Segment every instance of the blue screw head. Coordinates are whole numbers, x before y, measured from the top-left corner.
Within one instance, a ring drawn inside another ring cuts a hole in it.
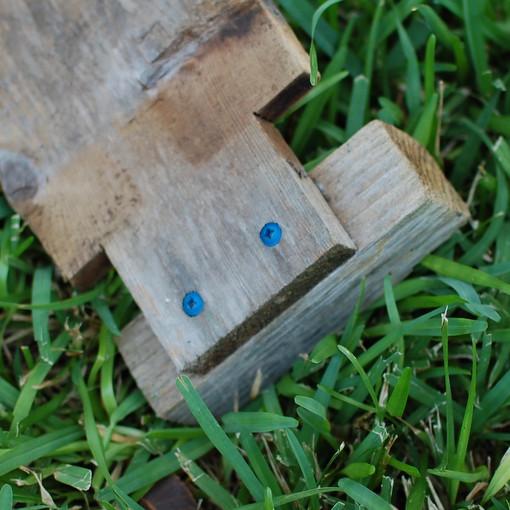
[[[259,236],[263,244],[268,247],[273,247],[279,244],[281,240],[282,236],[282,228],[278,223],[274,222],[269,222],[263,226],[260,232]]]
[[[199,293],[195,291],[191,291],[186,294],[183,299],[182,304],[183,311],[190,317],[195,317],[199,315],[203,311],[204,307],[204,301],[202,297]]]

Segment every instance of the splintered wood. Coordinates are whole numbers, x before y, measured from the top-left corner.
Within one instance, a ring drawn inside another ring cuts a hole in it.
[[[361,278],[367,278],[367,299],[379,296],[384,275],[391,272],[397,281],[425,254],[447,238],[467,217],[467,210],[428,153],[405,134],[380,122],[371,123],[335,152],[309,176],[271,123],[309,88],[308,57],[273,5],[265,0],[150,0],[142,6],[128,0],[62,0],[34,2],[14,0],[0,4],[0,49],[2,123],[0,127],[0,179],[8,200],[26,219],[66,278],[83,287],[95,283],[110,260],[130,290],[143,313],[124,330],[118,345],[140,388],[159,415],[187,422],[190,418],[174,385],[178,373],[188,373],[216,414],[231,409],[236,398],[245,403],[257,372],[264,385],[278,377],[300,353],[308,351],[323,334],[341,326],[353,307]]]

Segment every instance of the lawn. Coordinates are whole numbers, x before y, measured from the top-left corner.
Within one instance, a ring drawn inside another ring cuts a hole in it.
[[[116,351],[114,338],[137,311],[132,299],[113,270],[94,290],[79,294],[61,280],[40,245],[23,222],[1,198],[0,283],[0,488],[0,509],[140,509],[138,502],[157,481],[175,473],[188,483],[203,509],[378,509],[437,510],[459,508],[509,509],[506,485],[510,477],[510,223],[508,218],[510,165],[510,0],[343,0],[280,0],[278,5],[310,52],[321,79],[293,112],[278,121],[278,126],[309,171],[371,119],[381,119],[410,133],[431,152],[471,209],[472,221],[432,255],[425,258],[408,279],[394,287],[387,277],[383,299],[363,310],[361,301],[343,331],[326,337],[308,356],[302,356],[278,383],[266,389],[241,412],[228,414],[217,423],[185,377],[177,382],[200,426],[183,428],[158,419],[146,403]]]

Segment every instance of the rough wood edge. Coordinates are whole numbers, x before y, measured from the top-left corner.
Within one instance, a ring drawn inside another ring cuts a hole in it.
[[[226,336],[220,339],[191,365],[186,369],[186,373],[204,374],[222,362],[237,349],[265,327],[279,315],[303,296],[328,275],[353,255],[354,249],[348,246],[335,245],[302,273],[265,303],[252,315],[246,319]]]

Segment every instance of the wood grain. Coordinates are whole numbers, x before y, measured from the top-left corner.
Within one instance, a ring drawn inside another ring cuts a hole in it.
[[[314,170],[312,176],[358,247],[357,253],[220,364],[205,375],[192,375],[192,379],[206,401],[217,415],[248,401],[252,384],[261,370],[264,385],[273,381],[289,367],[299,354],[308,352],[324,335],[341,327],[351,312],[357,297],[361,279],[366,278],[366,305],[381,296],[384,275],[391,274],[394,283],[406,276],[420,259],[449,237],[468,217],[468,209],[449,184],[431,156],[416,142],[404,133],[376,120],[368,125]],[[174,384],[177,372],[160,347],[143,318],[139,317],[125,331],[119,343],[120,349],[138,384],[160,416],[188,423],[191,418]]]
[[[282,156],[280,135],[266,122],[253,114],[270,100],[273,88],[280,90],[306,72],[300,54],[294,59],[294,50],[285,47],[286,39],[281,40],[272,16],[256,4],[254,9],[239,15],[250,19],[236,22],[243,27],[241,37],[234,31],[220,34],[201,48],[162,88],[152,104],[126,127],[122,146],[114,153],[122,155],[123,167],[132,169],[137,189],[143,190],[143,202],[127,228],[116,228],[103,243],[106,253],[137,301],[153,330],[179,370],[203,372],[216,365],[346,259],[355,247],[310,179],[302,178],[294,170],[300,163],[291,155]],[[263,246],[258,235],[264,224],[276,220],[283,228],[284,236],[280,246],[270,249]],[[199,317],[189,318],[181,310],[182,297],[189,291],[199,291],[205,302],[204,312]],[[270,63],[280,70],[270,81],[264,74]]]
[[[28,60],[24,80],[35,81],[27,72],[41,74],[49,88],[48,64],[53,65],[67,87],[65,100],[59,105],[56,96],[41,94],[33,84],[21,90],[21,100],[33,100],[42,118],[21,105],[13,106],[14,136],[0,132],[0,147],[6,147],[0,158],[0,173],[11,202],[25,217],[66,276],[84,282],[98,270],[104,252],[120,274],[177,370],[204,372],[215,366],[292,304],[354,252],[354,244],[269,120],[288,106],[308,83],[308,60],[305,52],[275,10],[263,1],[220,2],[176,2],[178,19],[134,20],[123,4],[107,5],[99,20],[85,1],[44,1],[37,12],[46,21],[31,26],[29,45],[18,39],[20,50],[10,46],[10,52],[22,54],[38,42],[52,55],[48,62]],[[104,68],[98,83],[84,82],[68,64],[66,51],[84,51],[83,43],[91,54],[79,65]],[[260,243],[259,232],[265,223],[277,221],[284,230],[282,242],[271,250]],[[182,311],[182,297],[189,291],[200,291],[206,306],[201,316],[190,318]],[[83,32],[67,34],[71,48],[58,50],[60,22]],[[15,13],[21,22],[28,13],[10,3],[5,16]],[[63,113],[49,122],[48,102]],[[6,91],[11,104],[15,104],[14,79]],[[9,41],[13,19],[2,34],[6,45]],[[104,16],[115,26],[107,35]],[[47,133],[40,124],[45,117],[50,126]],[[22,60],[8,67],[14,74]],[[23,147],[32,135],[34,147]],[[208,16],[194,14],[203,7]],[[192,19],[193,34],[186,32]],[[96,87],[107,92],[99,97]],[[34,8],[27,0],[23,8]],[[196,25],[205,29],[199,36]]]
[[[11,204],[22,213],[66,277],[72,278],[96,257],[100,260],[101,240],[133,213],[139,194],[122,174],[115,156],[93,148],[98,141],[115,136],[115,129],[129,121],[145,102],[150,101],[159,79],[181,64],[219,26],[217,20],[250,3],[237,0],[173,0],[169,9],[168,1],[100,0],[4,0],[0,4],[0,65],[2,84],[0,88],[0,180]]]

